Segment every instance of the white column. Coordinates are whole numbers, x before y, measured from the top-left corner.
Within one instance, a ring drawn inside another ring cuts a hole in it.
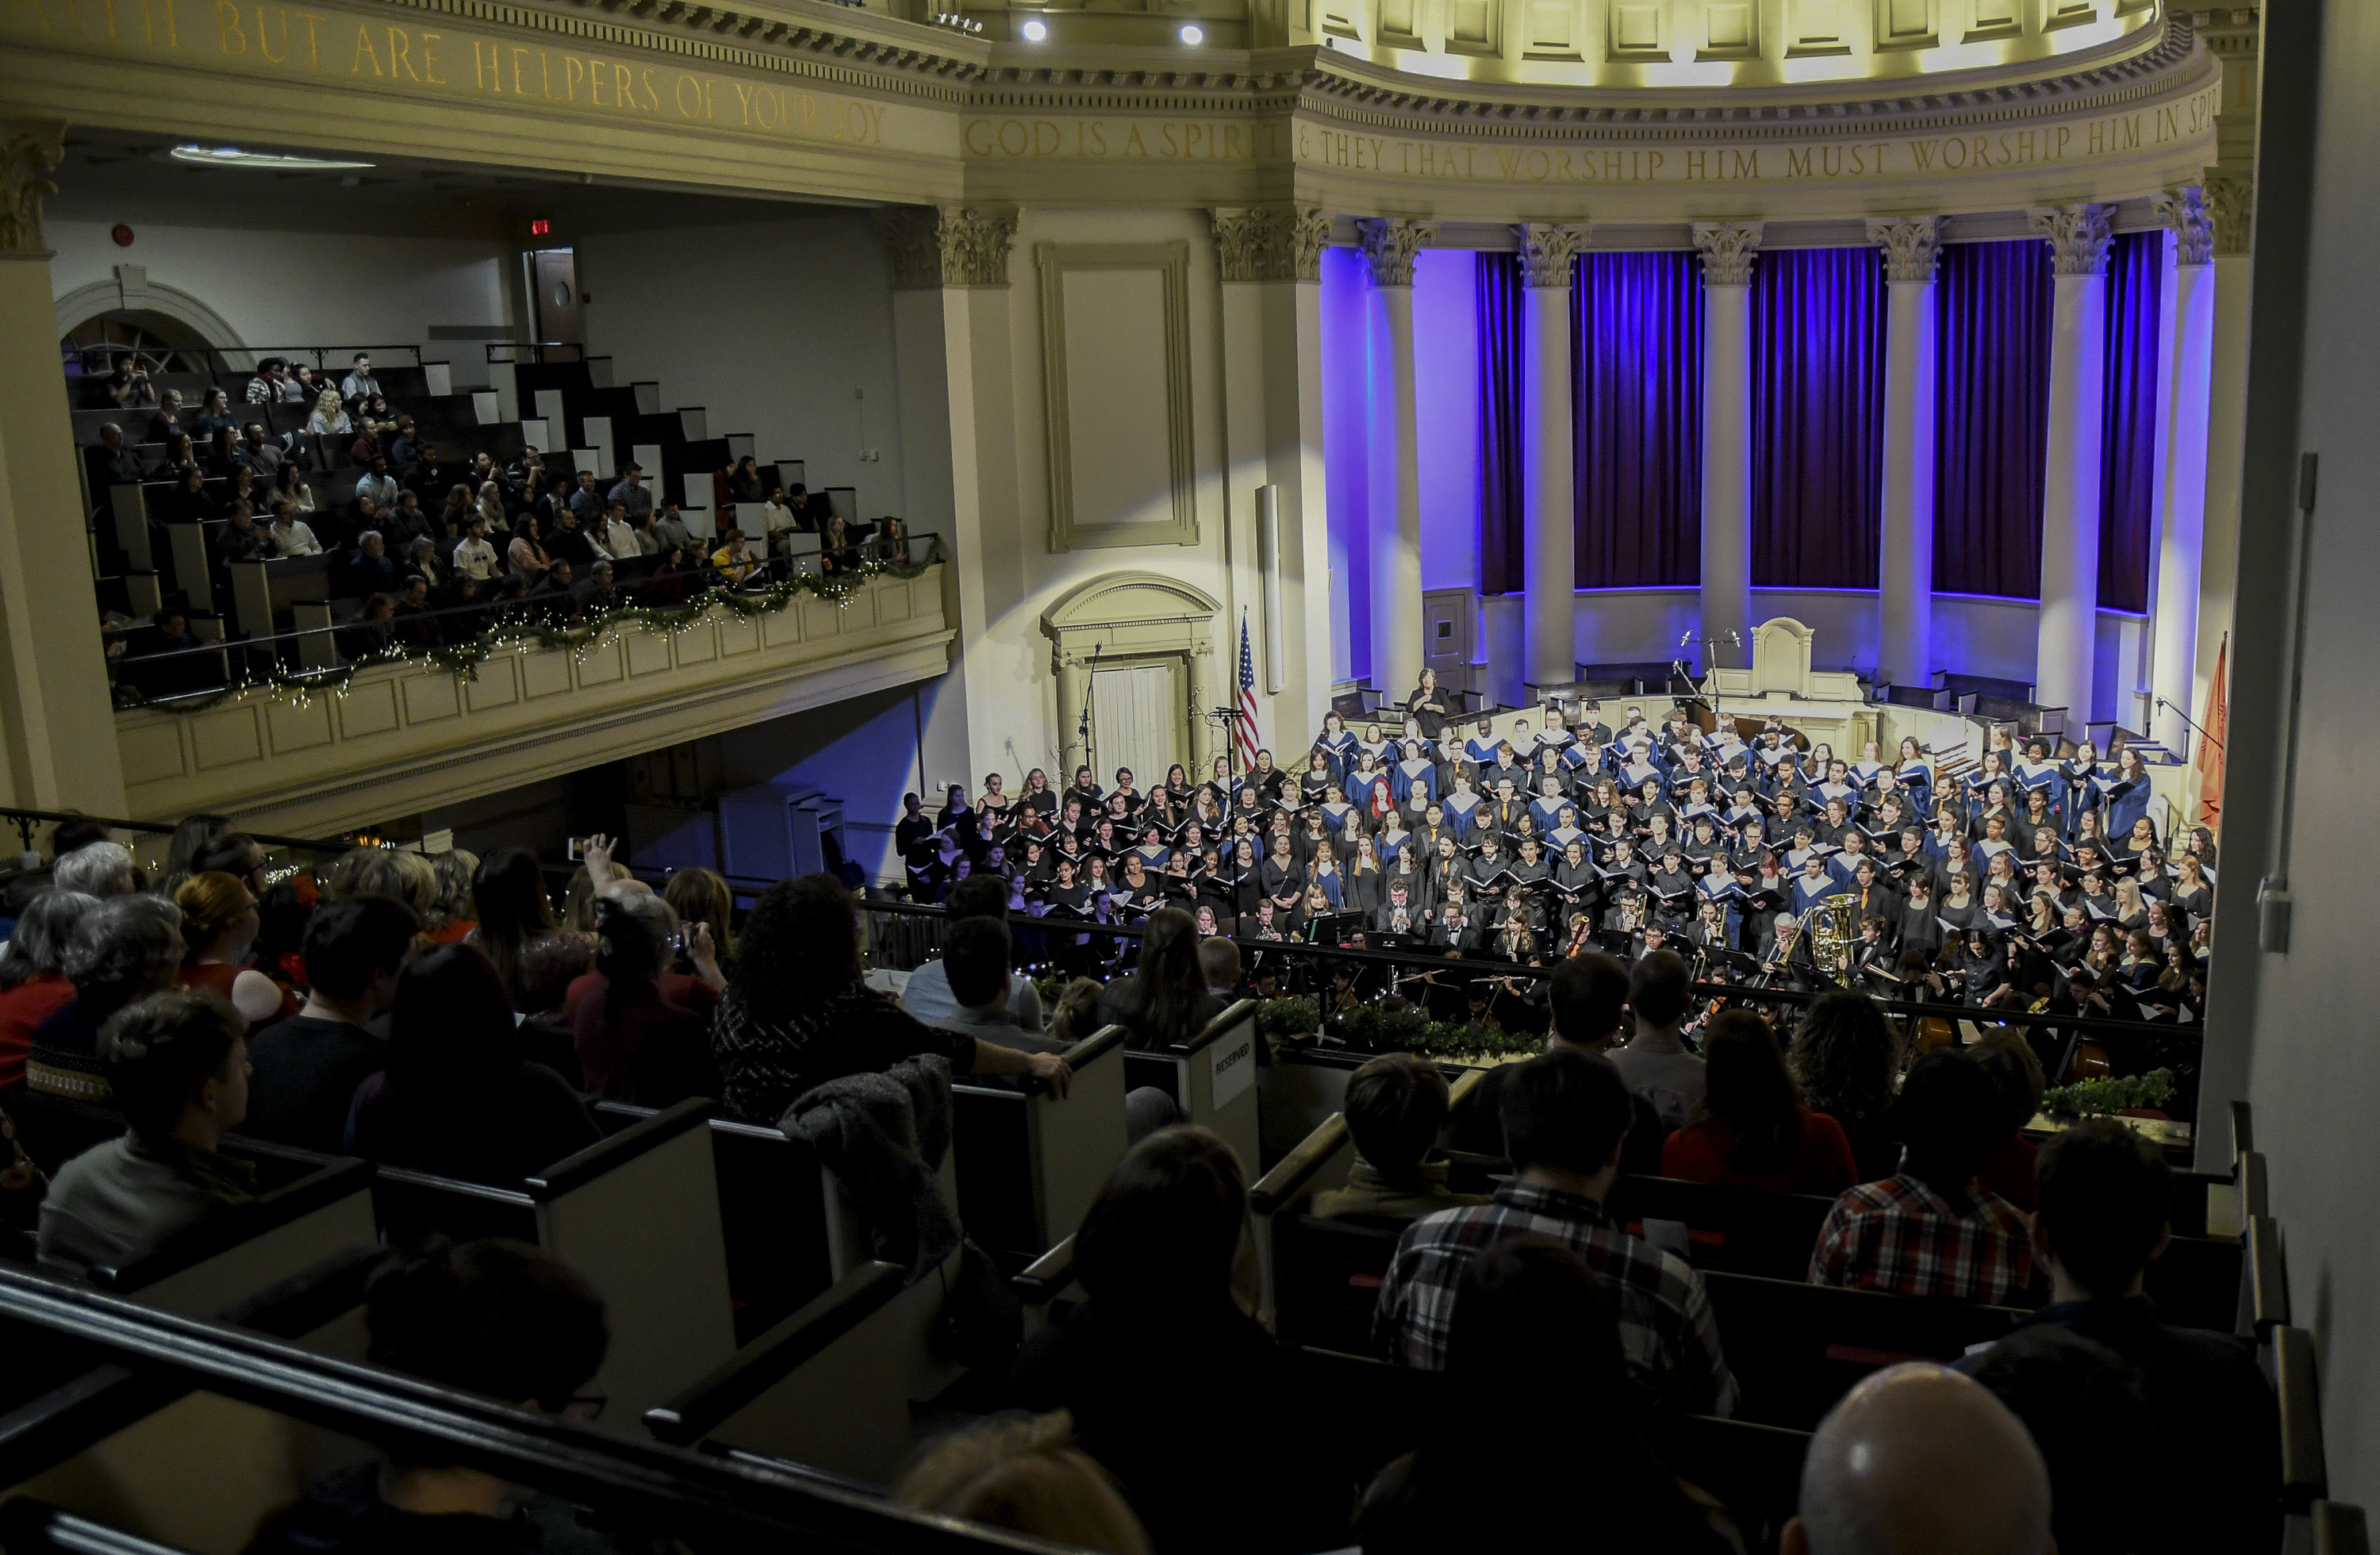
[[[1415,254],[1435,234],[1433,225],[1411,221],[1367,219],[1359,224],[1364,257],[1382,303],[1385,325],[1384,348],[1374,356],[1367,427],[1373,458],[1369,507],[1371,608],[1371,680],[1385,696],[1402,699],[1417,683],[1423,659],[1419,496],[1413,325]]]
[[[1532,224],[1514,227],[1523,253],[1526,310],[1524,370],[1524,630],[1526,682],[1540,686],[1570,685],[1576,679],[1573,428],[1570,292],[1574,264],[1585,235],[1577,227]]]
[[[1706,645],[1696,652],[1705,674],[1721,661],[1739,667],[1751,662],[1752,395],[1750,288],[1752,266],[1762,235],[1762,223],[1694,225],[1693,239],[1702,255],[1706,309],[1703,398],[1700,634]]]
[[[2171,386],[2159,543],[2151,683],[2156,696],[2173,706],[2155,706],[2150,726],[2151,736],[2185,759],[2193,748],[2186,718],[2196,719],[2195,669],[2202,554],[2204,538],[2208,439],[2215,311],[2214,229],[2200,189],[2192,185],[2156,196],[2156,213],[2176,233],[2177,263],[2173,301],[2173,334],[2165,358]]]
[[[1937,347],[1934,297],[1942,217],[1917,217],[1867,221],[1868,240],[1882,249],[1888,290],[1880,553],[1878,678],[1895,685],[1930,686],[1937,378]]]
[[[41,220],[42,195],[53,188],[42,176],[60,163],[65,125],[0,125],[0,342],[18,369],[0,376],[0,802],[29,808],[124,814],[125,782],[92,587],[77,451],[58,362],[52,273]],[[17,851],[13,832],[4,851]]]
[[[2051,242],[2055,282],[2034,699],[2043,706],[2067,708],[2070,726],[2092,717],[2102,472],[2101,447],[2105,364],[2106,273],[2111,207],[2086,203],[2032,213],[2032,227]]]

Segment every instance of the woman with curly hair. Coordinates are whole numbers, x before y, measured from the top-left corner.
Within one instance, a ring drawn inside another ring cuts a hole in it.
[[[860,960],[856,916],[852,897],[839,879],[820,873],[780,882],[759,897],[741,936],[742,950],[713,1023],[713,1051],[723,1081],[722,1108],[734,1117],[775,1124],[799,1096],[833,1078],[884,1069],[916,1054],[941,1053],[957,1075],[1032,1075],[1062,1097],[1072,1070],[1055,1054],[1028,1054],[962,1034],[929,1027],[903,1011],[893,997],[867,987]]]
[[[1852,990],[1825,993],[1808,1007],[1791,1042],[1789,1064],[1810,1110],[1834,1119],[1849,1140],[1862,1183],[1892,1176],[1899,1169],[1900,1144],[1889,1117],[1900,1064],[1899,1044],[1880,1011],[1867,996]]]

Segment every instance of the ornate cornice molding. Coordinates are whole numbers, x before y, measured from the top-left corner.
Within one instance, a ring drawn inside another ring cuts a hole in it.
[[[2158,192],[2152,200],[2152,208],[2160,222],[2175,233],[2177,240],[2177,264],[2189,267],[2204,266],[2212,263],[2215,245],[2214,218],[2208,210],[2201,187],[2185,186]]]
[[[2111,220],[2114,208],[2107,204],[2087,202],[2034,210],[2028,213],[2030,229],[2048,241],[2053,261],[2053,273],[2059,276],[2102,276],[2112,236]]]
[[[2116,57],[2039,61],[2001,79],[1950,89],[1915,79],[1791,88],[1730,89],[1707,96],[1691,88],[1561,87],[1421,79],[1354,55],[1329,51],[1317,55],[1315,78],[1302,87],[1300,106],[1338,122],[1416,133],[1604,143],[1837,139],[1858,140],[1955,128],[2017,128],[2031,118],[2119,107],[2169,87],[2171,77],[2193,65],[2210,76],[2216,67],[2212,55],[2193,49],[2194,36],[2185,13],[2174,12],[2154,43],[2142,47],[2130,39],[2110,47],[2133,51]]]
[[[1319,205],[1290,203],[1257,207],[1215,209],[1209,217],[1217,242],[1221,278],[1224,283],[1319,282],[1322,250],[1330,245],[1331,221]]]
[[[2227,256],[2246,255],[2250,250],[2253,209],[2253,178],[2251,173],[2216,172],[2205,177],[2201,188],[2213,227],[2213,254]]]
[[[1526,289],[1566,289],[1572,285],[1575,259],[1585,250],[1587,236],[1585,226],[1572,225],[1523,224],[1512,227],[1524,258],[1523,277]]]
[[[1014,212],[944,206],[936,208],[906,207],[896,209],[885,223],[885,238],[893,266],[895,289],[908,290],[950,287],[1006,287],[1009,284],[1008,262],[1019,220]]]
[[[57,168],[63,157],[66,125],[63,121],[0,124],[0,256],[30,257],[48,255],[42,230],[42,200],[58,189],[44,175]]]
[[[1420,249],[1436,237],[1436,224],[1388,218],[1361,218],[1357,223],[1359,245],[1376,288],[1410,287],[1414,285],[1415,258]]]
[[[1691,228],[1693,244],[1702,257],[1705,287],[1748,286],[1765,224],[1752,223],[1694,223]]]
[[[1865,229],[1869,244],[1882,249],[1888,283],[1931,283],[1936,277],[1941,237],[1947,219],[1938,215],[1866,219]]]

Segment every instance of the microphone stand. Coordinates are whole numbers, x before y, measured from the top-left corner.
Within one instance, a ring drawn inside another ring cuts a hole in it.
[[[2186,711],[2160,696],[2154,699],[2158,708],[2171,711],[2180,717],[2187,726],[2197,733],[2202,738],[2212,744],[2219,750],[2224,749],[2224,742],[2215,737],[2190,717]]]
[[[1098,779],[1098,770],[1094,760],[1091,730],[1091,706],[1096,672],[1104,645],[1095,643],[1094,653],[1086,673],[1084,699],[1078,724],[1078,735],[1083,750],[1082,765],[1091,770],[1095,784]]]

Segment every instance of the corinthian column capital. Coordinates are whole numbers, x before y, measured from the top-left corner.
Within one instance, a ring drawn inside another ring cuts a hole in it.
[[[1419,249],[1436,235],[1435,223],[1387,218],[1364,218],[1357,223],[1362,251],[1376,288],[1410,287],[1414,283],[1415,258]]]
[[[894,266],[896,289],[926,289],[944,286],[1001,287],[1009,285],[1008,261],[1019,219],[1013,212],[948,207],[908,207],[897,209],[886,223],[885,238]]]
[[[0,125],[0,255],[40,256],[47,253],[43,237],[42,203],[45,195],[56,192],[56,186],[44,176],[63,160],[64,121]]]
[[[1211,227],[1217,241],[1221,278],[1225,283],[1319,282],[1321,253],[1330,241],[1331,221],[1318,205],[1290,203],[1268,206],[1216,209],[1210,213]]]
[[[1512,226],[1524,258],[1524,285],[1529,289],[1567,289],[1572,284],[1573,262],[1585,247],[1586,234],[1584,226],[1546,224],[1522,224]]]
[[[2212,263],[2215,246],[2215,220],[2200,186],[2184,186],[2157,193],[2151,201],[2158,220],[2177,234],[2177,262],[2182,266],[2204,266]]]
[[[1936,277],[1944,218],[1936,214],[1906,217],[1870,218],[1864,223],[1868,242],[1882,250],[1888,283],[1931,283]]]
[[[1764,223],[1695,223],[1692,228],[1693,242],[1702,258],[1705,286],[1746,286],[1750,284],[1753,263],[1763,236]]]
[[[2060,276],[2088,276],[2103,274],[2112,235],[2110,222],[2114,207],[2105,204],[2086,202],[2030,211],[2029,223],[2032,230],[2050,242],[2054,273]]]

